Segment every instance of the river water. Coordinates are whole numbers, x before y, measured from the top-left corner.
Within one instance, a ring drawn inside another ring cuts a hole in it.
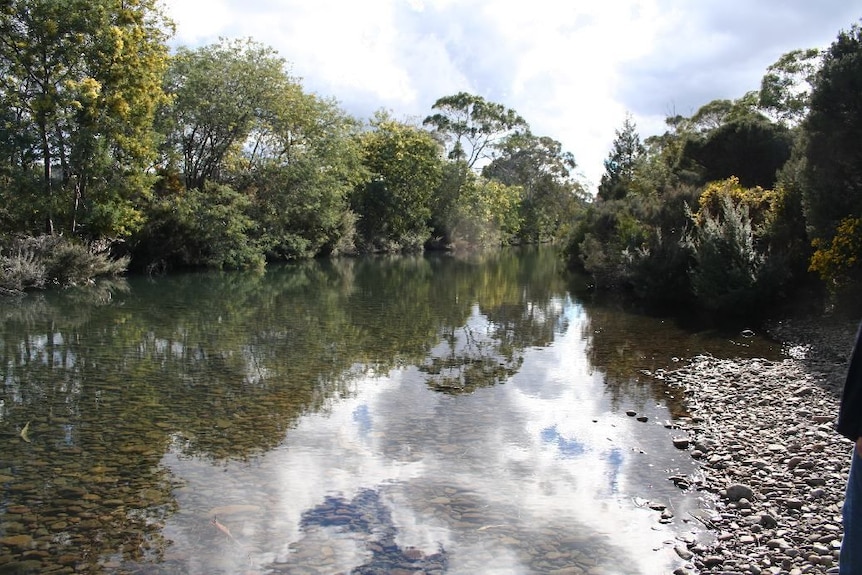
[[[676,321],[631,313],[574,296],[553,250],[502,251],[473,257],[431,256],[332,260],[274,268],[262,273],[198,273],[129,280],[79,291],[42,293],[0,302],[0,485],[0,573],[377,574],[661,574],[683,564],[672,549],[681,539],[702,537],[696,517],[710,502],[701,493],[677,488],[669,476],[697,477],[697,468],[686,452],[673,448],[673,419],[685,415],[684,399],[653,376],[700,352],[723,357],[780,357],[780,345],[764,339],[681,327]]]

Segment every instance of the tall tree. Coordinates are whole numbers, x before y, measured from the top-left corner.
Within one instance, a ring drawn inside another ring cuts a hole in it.
[[[583,197],[583,190],[571,175],[576,166],[575,159],[571,153],[563,151],[561,143],[548,137],[538,137],[527,131],[514,133],[506,138],[499,146],[500,155],[483,169],[483,175],[511,186],[520,186],[522,193],[520,201],[521,223],[521,239],[533,243],[551,240],[556,237],[562,225],[574,215],[575,206]]]
[[[825,52],[821,68],[817,74],[810,102],[810,112],[804,124],[805,133],[804,205],[811,238],[830,242],[840,221],[849,216],[858,217],[862,212],[862,101],[862,28],[856,23],[847,31],[841,31],[837,38]]]
[[[0,96],[7,121],[0,139],[5,170],[17,181],[15,187],[24,192],[31,181],[33,215],[43,220],[49,233],[59,228],[73,232],[84,219],[90,235],[125,235],[141,217],[138,211],[139,196],[145,194],[150,182],[145,172],[154,157],[153,119],[156,108],[165,98],[161,85],[168,54],[166,43],[173,28],[155,0],[8,0],[0,9]]]
[[[348,198],[353,189],[367,180],[358,139],[359,124],[331,101],[303,92],[297,87],[282,94],[268,118],[258,123],[234,165],[236,187],[253,195],[253,214],[259,225],[260,239],[270,259],[289,259],[310,257],[352,247],[354,214],[349,211]]]
[[[767,72],[762,79],[759,95],[759,107],[781,121],[791,125],[797,125],[807,114],[811,90],[818,67],[820,54],[818,49],[794,50],[782,55],[778,60],[767,68]]]
[[[280,97],[291,90],[294,82],[286,72],[285,63],[273,49],[248,39],[244,40],[223,40],[219,43],[195,49],[180,48],[172,60],[166,88],[174,97],[174,101],[166,110],[164,121],[167,134],[168,153],[179,157],[187,188],[201,189],[208,180],[218,180],[226,157],[245,143],[262,114],[270,114]]]
[[[736,175],[744,187],[760,186],[766,188],[772,188],[776,180],[778,171],[786,162],[790,156],[792,144],[792,136],[788,128],[782,124],[773,122],[761,114],[756,114],[732,119],[705,135],[689,139],[684,147],[682,163],[691,167],[700,174],[701,183],[725,179]]]
[[[453,160],[464,160],[469,168],[473,168],[480,159],[491,159],[495,146],[506,136],[517,130],[527,130],[527,123],[515,111],[497,103],[489,102],[480,96],[461,92],[456,94],[438,99],[431,108],[438,111],[427,117],[422,124],[432,127],[436,133],[442,137],[448,148],[448,157]]]
[[[640,140],[635,123],[631,115],[627,114],[622,128],[616,131],[616,137],[608,157],[604,162],[605,170],[598,188],[598,197],[603,200],[621,199],[627,195],[633,182],[637,163],[646,150]]]

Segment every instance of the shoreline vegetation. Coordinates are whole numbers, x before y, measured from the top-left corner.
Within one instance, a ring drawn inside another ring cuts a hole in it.
[[[129,261],[128,257],[114,258],[109,252],[107,246],[101,246],[95,243],[88,245],[76,239],[71,240],[60,236],[43,235],[35,237],[17,237],[4,249],[0,252],[0,296],[19,296],[32,289],[44,289],[53,286],[61,288],[90,285],[101,278],[115,278],[126,274]]]
[[[738,98],[709,101],[690,116],[666,117],[666,132],[642,140],[630,114],[616,134],[595,194],[579,175],[576,158],[555,138],[537,133],[513,108],[464,91],[437,98],[425,118],[398,119],[382,108],[370,118],[353,118],[334,99],[308,92],[282,55],[253,39],[223,39],[208,45],[170,47],[175,26],[156,0],[121,5],[109,0],[11,0],[0,15],[0,70],[4,79],[0,88],[0,239],[3,285],[12,290],[83,283],[124,264],[135,272],[164,273],[185,268],[258,269],[272,263],[348,254],[417,252],[426,249],[475,250],[513,245],[556,243],[570,268],[588,276],[595,292],[621,292],[647,304],[704,309],[721,316],[749,317],[805,291],[832,305],[862,306],[855,294],[862,283],[862,108],[862,28],[854,22],[826,49],[799,49],[786,53],[765,70],[760,85]],[[108,248],[121,259],[109,263]]]

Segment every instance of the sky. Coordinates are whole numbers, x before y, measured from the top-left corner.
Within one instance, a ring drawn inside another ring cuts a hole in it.
[[[163,0],[178,29],[172,44],[193,47],[214,43],[220,38],[251,38],[278,51],[306,91],[337,100],[343,109],[360,120],[370,118],[376,110],[387,109],[396,119],[422,122],[438,98],[465,91],[516,110],[529,124],[534,134],[554,138],[576,157],[579,176],[593,190],[604,171],[603,162],[628,112],[633,116],[642,138],[663,132],[667,115],[691,115],[702,105],[719,98],[735,99],[757,88],[767,67],[788,51],[801,48],[826,48],[843,31],[862,18],[862,0],[263,0]]]

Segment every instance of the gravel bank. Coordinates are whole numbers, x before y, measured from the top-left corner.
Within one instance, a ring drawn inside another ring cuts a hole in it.
[[[713,542],[681,541],[674,549],[686,563],[675,574],[696,573],[797,575],[804,574],[835,573],[841,537],[841,507],[852,445],[832,430],[858,321],[790,320],[771,326],[771,336],[785,343],[792,358],[775,363],[761,359],[719,360],[709,356],[694,357],[686,367],[664,374],[666,382],[684,388],[691,417],[682,419],[674,435],[674,444],[699,459],[702,477],[680,479],[677,486],[705,491],[711,503],[696,519],[715,535]]]

